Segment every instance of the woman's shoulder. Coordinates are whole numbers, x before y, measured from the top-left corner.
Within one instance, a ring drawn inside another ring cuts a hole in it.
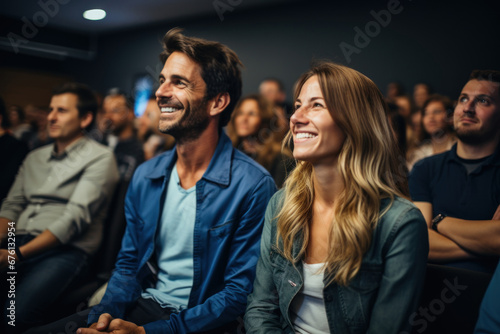
[[[271,198],[268,204],[268,210],[277,211],[275,210],[280,210],[283,205],[285,196],[285,189],[283,188],[279,190],[271,197]]]
[[[395,196],[392,200],[389,198],[384,198],[381,202],[381,215],[380,222],[379,226],[384,229],[392,230],[412,221],[420,221],[425,225],[425,221],[420,211],[412,202],[407,199],[397,196]]]

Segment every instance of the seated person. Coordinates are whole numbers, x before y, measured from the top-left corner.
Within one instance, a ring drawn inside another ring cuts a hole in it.
[[[422,128],[420,142],[419,146],[413,148],[408,154],[408,168],[410,171],[415,163],[426,157],[448,151],[456,141],[456,138],[453,129],[453,106],[452,102],[448,97],[436,94],[431,96],[424,104],[423,108],[420,112],[422,116],[421,120]]]
[[[111,134],[104,143],[108,145],[114,152],[116,158],[121,180],[129,182],[135,170],[145,159],[142,144],[135,134],[134,122],[135,118],[133,101],[123,92],[117,88],[113,88],[108,93],[103,102],[103,122],[106,126],[106,130]]]
[[[490,273],[494,271],[500,255],[500,222],[496,212],[500,203],[500,71],[482,71],[478,70],[472,72],[469,80],[463,88],[454,111],[454,127],[458,141],[449,151],[423,159],[414,166],[410,176],[410,193],[415,205],[422,211],[429,228],[429,240],[430,246],[429,261],[462,268]]]
[[[289,117],[293,112],[293,108],[286,101],[286,97],[285,88],[283,84],[279,79],[275,78],[266,78],[260,83],[259,88],[259,94],[265,98],[271,104],[273,112],[277,118],[275,125],[275,130],[283,136],[279,140],[281,141],[289,129]]]
[[[149,99],[141,116],[137,118],[136,126],[138,139],[143,143],[143,148],[146,161],[156,156],[173,147],[175,142],[174,138],[167,134],[161,133],[158,128],[158,124],[160,115],[160,110],[156,101],[156,96],[152,95]]]
[[[11,189],[0,210],[0,235],[4,238],[9,235],[8,249],[0,249],[0,270],[5,270],[15,259],[15,269],[9,268],[9,272],[16,271],[15,308],[15,327],[6,325],[5,331],[20,331],[24,328],[42,322],[51,305],[64,290],[83,273],[89,258],[98,249],[102,235],[102,224],[106,214],[107,206],[118,178],[118,172],[112,152],[107,148],[86,137],[83,132],[93,121],[97,106],[94,95],[86,86],[75,83],[68,83],[55,90],[50,103],[50,112],[48,116],[48,130],[55,143],[32,151],[25,159]],[[4,277],[2,275],[2,305],[9,306],[12,300],[8,300]],[[10,319],[3,313],[4,325]]]
[[[250,156],[269,171],[273,177],[278,187],[281,187],[288,173],[293,169],[294,163],[290,156],[281,153],[281,133],[277,125],[277,117],[275,116],[270,103],[260,95],[250,95],[239,100],[236,106],[235,110],[227,127],[227,132],[232,141],[234,146]]]
[[[3,159],[0,165],[0,204],[6,196],[15,179],[16,175],[21,164],[28,152],[28,148],[27,145],[19,140],[14,136],[9,133],[10,121],[3,101],[0,96],[0,155]]]
[[[253,293],[249,296],[245,319],[246,333],[398,333],[409,330],[411,314],[416,310],[424,281],[428,249],[426,224],[419,210],[405,198],[407,191],[406,176],[399,171],[398,148],[387,118],[386,104],[381,93],[371,80],[350,68],[327,62],[315,66],[298,79],[295,94],[295,111],[290,120],[290,131],[286,140],[291,145],[293,139],[293,155],[299,162],[285,183],[285,187],[272,198],[267,209],[261,243],[261,256],[258,263]]]
[[[182,35],[179,29],[171,29],[164,38],[164,51],[160,56],[164,63],[156,96],[161,112],[159,123],[160,131],[171,134],[177,140],[175,148],[147,161],[138,168],[130,184],[125,202],[127,226],[115,269],[101,303],[86,311],[78,313],[49,325],[34,329],[29,333],[74,332],[80,325],[79,334],[116,333],[192,333],[201,332],[222,333],[226,331],[225,326],[237,327],[237,319],[244,313],[247,297],[251,290],[254,277],[265,207],[276,189],[270,174],[250,158],[233,148],[231,142],[222,129],[228,122],[235,104],[241,94],[241,62],[233,51],[219,43]],[[77,324],[68,332],[67,323]]]

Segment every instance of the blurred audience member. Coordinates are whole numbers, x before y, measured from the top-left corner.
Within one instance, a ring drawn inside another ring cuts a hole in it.
[[[389,115],[389,119],[392,129],[397,141],[400,152],[400,156],[402,160],[405,160],[407,149],[406,126],[406,122],[404,118],[399,114],[398,110],[398,106],[393,103],[389,102],[388,105]]]
[[[273,112],[271,104],[263,96],[254,94],[242,98],[237,104],[227,127],[228,134],[233,143],[233,146],[239,149],[251,157],[268,170],[275,180],[278,187],[281,187],[286,177],[288,171],[292,169],[293,165],[292,159],[281,154],[281,133],[273,131],[272,124],[276,116]]]
[[[398,111],[402,117],[403,116],[405,119],[409,119],[413,110],[414,110],[414,106],[409,96],[405,95],[401,95],[396,97],[395,96],[394,103],[398,106],[399,110]]]
[[[173,147],[176,140],[170,135],[162,133],[158,130],[160,111],[156,100],[156,96],[152,95],[149,100],[143,113],[136,121],[138,138],[143,142],[143,148],[146,161],[147,160]]]
[[[26,144],[17,139],[6,130],[10,128],[10,121],[6,111],[5,105],[0,96],[0,158],[2,162],[0,165],[0,203],[6,197],[9,190],[13,183],[18,170],[28,151]]]
[[[411,121],[411,115],[415,112],[415,108],[413,103],[409,96],[403,95],[395,98],[394,102],[398,107],[398,111],[400,115],[404,118],[406,125],[406,136],[407,150],[411,150],[414,147],[418,145],[420,136],[418,132],[418,127],[415,127]]]
[[[422,128],[420,145],[412,150],[408,155],[408,169],[411,170],[414,164],[418,161],[429,156],[447,151],[451,148],[456,141],[452,126],[453,118],[453,103],[447,96],[437,95],[431,95],[429,99],[425,102],[421,111],[422,119]]]
[[[423,108],[424,104],[430,96],[432,92],[430,86],[424,83],[419,83],[414,86],[413,96],[413,100],[416,107],[416,109],[420,110]]]
[[[31,131],[24,132],[21,138],[22,141],[26,142],[30,151],[48,144],[55,142],[49,135],[48,128],[48,120],[49,110],[45,108],[30,106],[30,116],[31,122],[33,126]]]
[[[26,157],[0,210],[0,240],[4,240],[8,232],[15,230],[15,252],[0,248],[1,295],[0,303],[5,311],[13,300],[7,293],[6,269],[13,257],[16,265],[15,327],[8,326],[1,333],[20,332],[27,327],[43,322],[52,304],[65,290],[68,286],[84,274],[90,256],[94,254],[101,241],[103,220],[118,177],[116,163],[109,149],[84,136],[84,130],[94,121],[96,104],[93,94],[85,85],[69,83],[56,89],[51,99],[48,119],[50,136],[55,139],[54,145],[48,145],[33,151]],[[7,323],[6,313],[2,312],[3,318],[0,327]],[[9,249],[13,250],[14,246],[9,240]]]
[[[491,273],[496,267],[500,254],[500,76],[500,71],[473,71],[468,81],[463,88],[454,111],[453,120],[458,142],[449,151],[426,158],[415,164],[410,175],[410,193],[415,204],[422,212],[428,224],[430,248],[429,261],[442,263],[446,265]]]
[[[144,162],[144,153],[142,144],[136,136],[134,126],[134,121],[135,117],[133,107],[133,101],[123,92],[116,88],[112,88],[104,99],[103,106],[104,113],[103,120],[106,131],[113,135],[107,137],[107,145],[114,151],[117,162],[121,180],[129,181],[138,165]]]
[[[273,131],[279,132],[283,139],[285,135],[289,128],[289,119],[293,112],[293,108],[286,101],[286,95],[283,83],[279,80],[275,78],[267,78],[260,83],[259,88],[259,93],[272,104],[274,112],[278,117],[277,122],[273,122],[272,127]]]
[[[404,96],[404,89],[401,83],[397,82],[392,82],[388,84],[387,89],[387,93],[386,97],[389,102],[395,103],[395,99],[400,96]]]
[[[25,121],[25,112],[20,106],[14,105],[9,108],[8,115],[8,119],[10,123],[9,129],[14,137],[18,139],[22,139],[21,138],[25,132],[29,132],[32,126]]]

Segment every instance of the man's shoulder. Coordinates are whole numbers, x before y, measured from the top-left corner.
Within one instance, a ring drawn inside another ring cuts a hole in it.
[[[157,172],[165,170],[172,162],[175,157],[175,149],[170,149],[140,164],[134,173],[142,176],[151,175],[152,172]]]
[[[438,169],[445,165],[447,161],[451,158],[453,153],[451,151],[448,151],[441,153],[424,158],[417,162],[412,169],[412,173],[418,172],[422,170],[432,170],[438,168]]]
[[[41,157],[49,159],[51,153],[53,150],[54,144],[52,143],[34,149],[29,152],[25,160],[38,159]]]
[[[268,171],[262,166],[254,160],[242,152],[236,149],[233,149],[234,151],[232,169],[235,171],[239,171],[245,174],[254,176],[259,175],[262,177],[267,176],[271,177]]]
[[[109,147],[102,144],[91,138],[85,137],[85,141],[81,147],[81,152],[89,152],[89,158],[113,158],[114,160],[114,153]]]

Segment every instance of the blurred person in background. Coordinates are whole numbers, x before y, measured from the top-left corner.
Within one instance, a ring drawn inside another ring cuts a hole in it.
[[[447,151],[451,148],[456,141],[453,129],[453,103],[448,97],[436,94],[431,96],[424,104],[420,112],[422,116],[421,120],[422,128],[420,142],[419,146],[415,147],[408,154],[408,168],[410,171],[416,162],[426,157]]]
[[[26,144],[16,138],[8,132],[10,125],[10,120],[6,111],[5,104],[0,96],[0,161],[1,159],[0,168],[0,204],[6,196],[15,179],[18,169],[28,152],[28,148]]]
[[[25,121],[25,112],[20,106],[14,105],[9,108],[8,113],[8,117],[10,125],[9,124],[9,129],[14,137],[18,139],[21,139],[24,133],[31,131],[31,125]]]
[[[26,143],[30,151],[43,146],[55,142],[49,135],[48,128],[48,122],[47,118],[49,114],[48,108],[44,107],[36,107],[31,105],[26,108],[28,112],[31,126],[31,130],[23,133],[20,139]]]
[[[117,88],[112,88],[105,97],[103,103],[103,110],[104,112],[102,121],[108,134],[113,135],[107,137],[107,146],[113,150],[116,158],[121,179],[126,181],[130,180],[135,170],[144,160],[144,153],[141,141],[137,137],[135,132],[134,123],[135,117],[133,108],[134,104],[132,100],[124,92]]]
[[[118,176],[115,160],[110,150],[85,136],[85,130],[94,121],[97,104],[91,90],[83,84],[67,83],[55,89],[51,99],[48,120],[48,131],[55,144],[41,147],[30,152],[24,161],[7,196],[0,209],[0,241],[7,240],[7,233],[15,231],[15,246],[9,234],[9,250],[0,248],[0,284],[1,288],[0,303],[3,307],[1,326],[5,325],[3,333],[20,332],[26,328],[43,322],[53,302],[64,292],[67,287],[85,274],[90,258],[97,250],[101,242],[103,223]],[[11,259],[15,260],[16,279],[15,304],[15,327],[7,325],[9,312],[6,308],[14,301],[7,294],[8,288],[5,276]]]
[[[283,83],[279,80],[275,78],[267,78],[262,81],[259,86],[259,93],[272,104],[273,110],[277,117],[277,120],[272,124],[273,130],[282,135],[282,137],[280,140],[284,137],[289,128],[289,118],[293,112],[293,107],[286,102],[286,95]]]
[[[271,105],[267,99],[260,95],[254,94],[240,99],[237,104],[227,127],[227,132],[234,146],[251,157],[269,171],[273,177],[278,187],[281,187],[287,175],[293,168],[294,163],[290,156],[281,153],[281,133],[273,131],[272,125],[276,118]]]
[[[387,92],[386,97],[389,102],[394,103],[395,103],[395,101],[396,97],[403,96],[405,92],[404,88],[400,82],[392,82],[387,85]]]
[[[428,99],[432,93],[432,90],[428,84],[422,83],[418,83],[414,85],[413,96],[413,101],[417,110],[421,110],[424,106],[424,104]]]
[[[139,140],[143,142],[143,148],[146,161],[157,155],[173,147],[175,143],[175,139],[170,135],[161,133],[158,128],[160,114],[160,110],[156,101],[156,96],[152,95],[149,99],[144,111],[142,115],[136,119],[137,137],[138,135]]]

